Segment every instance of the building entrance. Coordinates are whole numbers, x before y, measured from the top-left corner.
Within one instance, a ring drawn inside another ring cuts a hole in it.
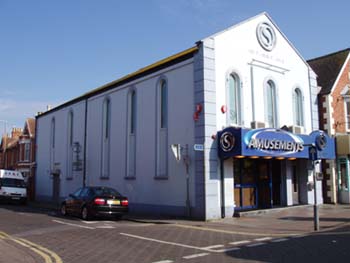
[[[258,209],[269,208],[281,205],[281,162],[277,160],[253,159],[234,159],[234,192],[235,210],[241,210]]]

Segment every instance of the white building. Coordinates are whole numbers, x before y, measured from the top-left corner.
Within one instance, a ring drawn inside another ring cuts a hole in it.
[[[194,47],[151,65],[72,100],[37,117],[37,168],[36,189],[37,199],[58,201],[82,185],[106,185],[114,187],[129,198],[131,212],[173,215],[189,215],[194,218],[209,219],[224,216],[232,216],[235,210],[279,206],[287,206],[299,203],[313,203],[313,191],[307,186],[312,179],[312,172],[308,166],[308,147],[317,137],[319,158],[334,158],[334,143],[330,138],[314,133],[310,136],[306,135],[318,129],[318,120],[316,96],[318,91],[315,75],[304,60],[267,14],[263,13],[198,42]],[[256,139],[266,140],[268,145],[264,148],[244,145],[247,132]],[[240,127],[234,136],[223,137],[221,130],[230,126]],[[181,162],[176,161],[171,148],[171,144],[181,144]],[[253,130],[257,128],[278,128],[289,127],[292,132],[305,134],[301,136],[281,130]],[[318,203],[323,202],[320,190]],[[278,146],[286,143],[287,147]]]

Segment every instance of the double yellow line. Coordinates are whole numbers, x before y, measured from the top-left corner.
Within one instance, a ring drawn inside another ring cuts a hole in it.
[[[0,239],[7,240],[9,240],[18,244],[31,250],[42,257],[44,259],[45,263],[63,263],[62,259],[54,252],[47,249],[46,248],[22,238],[16,238],[9,235],[4,232],[0,232]]]

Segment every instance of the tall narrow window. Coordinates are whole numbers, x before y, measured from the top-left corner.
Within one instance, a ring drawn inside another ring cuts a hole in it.
[[[28,143],[25,143],[24,146],[24,161],[30,161],[30,145],[32,144]]]
[[[230,74],[228,79],[227,88],[227,94],[228,116],[228,124],[233,124],[240,125],[241,123],[241,106],[240,85],[240,81],[239,77],[235,74]]]
[[[160,106],[161,114],[160,112],[161,118],[161,123],[160,128],[165,129],[163,128],[167,128],[167,117],[168,119],[167,112],[168,107],[167,94],[167,85],[165,81],[163,81],[165,80],[161,81],[160,90]]]
[[[345,115],[346,129],[349,130],[350,130],[350,98],[347,97],[347,99],[346,97],[344,101],[345,105]]]
[[[55,157],[55,125],[55,118],[52,118],[51,122],[51,126],[50,143],[50,165],[52,171],[54,167]]]
[[[303,126],[303,101],[301,89],[297,88],[293,90],[293,110],[294,120],[294,124],[298,126]]]
[[[73,177],[73,128],[74,128],[73,124],[74,118],[73,111],[69,111],[68,115],[67,130],[67,140],[68,138],[67,147],[67,155],[66,153],[67,161],[67,169],[66,178],[69,179]]]
[[[109,178],[110,153],[110,130],[111,112],[110,99],[108,98],[104,100],[103,105],[102,127],[102,144],[101,165],[101,178]]]
[[[157,177],[167,177],[168,147],[167,148],[168,142],[168,85],[165,79],[161,79],[157,88],[157,114],[158,112],[157,121],[157,147],[156,151],[157,153],[156,164],[157,162],[156,169],[157,169],[156,174]]]
[[[131,90],[128,94],[128,128],[127,135],[128,133],[127,144],[127,177],[130,178],[134,178],[136,175],[136,129],[137,107],[136,92],[135,90]]]
[[[265,112],[266,116],[266,121],[268,125],[268,127],[272,127],[276,128],[277,126],[277,111],[276,92],[276,88],[274,83],[271,79],[266,83],[265,92],[266,92],[265,97],[265,104],[266,108]]]

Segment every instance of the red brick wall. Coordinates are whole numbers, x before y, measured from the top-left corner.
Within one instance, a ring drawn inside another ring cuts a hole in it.
[[[345,114],[344,109],[345,111],[344,101],[341,95],[342,90],[343,90],[346,85],[350,85],[349,76],[350,67],[350,63],[348,62],[338,82],[336,87],[333,91],[332,95],[333,101],[332,105],[333,109],[334,128],[336,133],[345,133],[346,131],[346,123]]]

